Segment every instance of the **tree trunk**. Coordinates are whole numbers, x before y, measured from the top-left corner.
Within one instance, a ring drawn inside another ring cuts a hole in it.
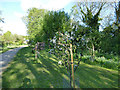
[[[92,42],[92,61],[94,61],[95,52],[94,51],[94,44]]]
[[[92,42],[92,52],[93,58],[95,55],[94,50],[94,46]]]
[[[37,60],[37,43],[35,46],[35,57]]]

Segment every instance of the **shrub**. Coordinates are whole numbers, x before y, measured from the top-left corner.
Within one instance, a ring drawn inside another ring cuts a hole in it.
[[[118,67],[118,62],[115,62],[117,61],[113,59],[119,59],[117,58],[111,59],[107,59],[104,57],[95,57],[95,59],[96,60],[92,61],[88,58],[92,57],[88,55],[84,55],[82,59],[83,62],[89,64],[93,65],[97,65],[103,67],[111,69],[118,70],[118,68],[120,65]]]
[[[118,67],[118,66],[117,62],[115,62],[111,60],[106,60],[108,61],[104,62],[104,66],[102,66],[110,69],[116,69],[117,71]]]

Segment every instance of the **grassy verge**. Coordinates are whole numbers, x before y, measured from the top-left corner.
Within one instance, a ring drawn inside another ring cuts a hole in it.
[[[62,88],[69,87],[69,78],[65,69],[63,66],[59,66],[58,63],[58,59],[53,55],[51,55],[45,51],[44,50],[40,52],[40,54],[39,59],[35,59],[34,56],[35,55],[31,53],[32,49],[28,47],[21,49],[17,54],[13,60],[9,65],[8,69],[3,73],[2,80],[2,87],[5,88]],[[81,63],[79,67],[75,73],[76,89],[77,87],[84,88],[117,88],[118,86],[118,71],[113,70],[100,67],[86,64],[85,63]]]
[[[20,45],[10,45],[12,46],[2,47],[0,49],[0,54],[12,49],[22,46]]]

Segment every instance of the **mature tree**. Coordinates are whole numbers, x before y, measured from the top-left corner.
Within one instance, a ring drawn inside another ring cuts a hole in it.
[[[117,18],[116,22],[118,23],[118,34],[117,39],[118,41],[117,44],[118,42],[117,49],[118,47],[117,52],[119,56],[120,54],[120,39],[119,41],[120,35],[120,0],[118,3],[118,9],[117,7],[115,8],[116,12],[116,16]]]
[[[68,14],[63,11],[49,11],[45,16],[44,21],[43,30],[45,34],[46,41],[49,43],[50,42],[50,38],[51,40],[55,35],[56,32],[62,32],[63,34],[64,31],[68,31],[70,26],[70,18]]]
[[[44,16],[46,12],[47,11],[43,9],[31,8],[29,9],[28,10],[28,15],[27,16],[23,18],[28,30],[27,32],[29,36],[29,40],[36,43],[38,41],[43,41],[43,38],[44,34],[42,30],[44,29],[42,29],[43,25],[43,22]]]
[[[117,24],[120,24],[120,1],[116,4],[115,2],[115,9],[116,21]]]
[[[115,8],[116,20],[116,24],[118,28],[116,31],[116,36],[115,34],[116,37],[115,38],[117,41],[117,45],[116,50],[117,48],[116,52],[117,50],[118,55],[120,55],[120,47],[119,49],[120,45],[120,39],[119,41],[120,35],[120,0],[116,5],[115,3]]]
[[[110,53],[119,54],[119,45],[120,41],[119,43],[120,34],[119,21],[120,13],[119,15],[120,11],[120,2],[116,3],[112,3],[112,7],[114,7],[115,11],[115,18],[117,19],[113,20],[109,17],[108,18],[109,20],[107,21],[111,22],[111,21],[114,23],[108,23],[102,32],[102,36],[101,41],[102,42],[101,45],[100,45],[103,52]]]
[[[116,20],[111,24],[109,23],[107,27],[105,27],[102,33],[105,33],[103,34],[102,43],[102,47],[103,45],[102,49],[103,51],[109,53],[113,52],[115,54],[119,54],[120,52],[119,51],[120,43],[119,45],[120,41],[119,43],[120,33],[120,28],[119,24],[120,20],[120,2],[116,3],[118,4],[115,3],[114,7],[115,5],[114,9],[115,7],[115,16]]]
[[[100,24],[99,21],[102,20],[99,16],[100,16],[100,13],[102,9],[105,4],[105,3],[92,2],[86,3],[77,2],[76,5],[73,6],[72,11],[74,17],[73,20],[77,15],[77,19],[74,20],[79,21],[81,21],[78,23],[80,23],[86,27],[88,27],[87,31],[88,30],[86,34],[84,34],[84,39],[86,39],[86,41],[88,49],[90,49],[90,51],[92,47],[92,54],[91,52],[92,56],[96,55],[94,53],[95,48],[96,49],[98,49],[98,44],[100,39],[99,38],[100,34],[99,36],[99,28]]]
[[[3,34],[4,40],[7,44],[10,44],[12,41],[12,33],[9,31],[7,31],[7,32]]]

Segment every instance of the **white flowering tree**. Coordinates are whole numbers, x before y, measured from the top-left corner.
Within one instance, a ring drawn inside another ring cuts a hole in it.
[[[53,50],[54,52],[53,53],[61,60],[62,60],[63,65],[64,65],[67,70],[68,73],[70,77],[70,85],[72,88],[72,84],[71,83],[73,78],[73,87],[75,87],[74,77],[74,73],[77,69],[80,63],[82,56],[82,50],[84,46],[83,41],[84,43],[84,38],[83,40],[82,36],[80,36],[77,30],[75,30],[77,31],[73,30],[71,31],[67,32],[69,31],[61,32],[56,32],[56,33],[53,39],[51,39],[51,45],[53,45],[54,50]],[[73,61],[73,57],[74,59],[74,64]]]

